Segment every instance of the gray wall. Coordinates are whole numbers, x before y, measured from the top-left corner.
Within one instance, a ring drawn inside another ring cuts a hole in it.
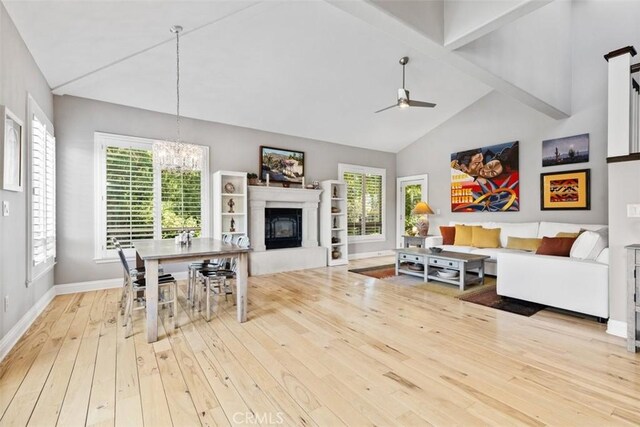
[[[592,223],[607,223],[606,121],[602,119],[606,114],[602,106],[596,111],[578,113],[571,119],[556,121],[496,92],[492,92],[485,97],[398,154],[398,167],[399,175],[429,174],[429,203],[433,209],[440,209],[442,214],[430,216],[433,226],[445,224],[452,220],[463,221],[500,221],[505,222],[548,221]],[[520,211],[499,213],[450,213],[450,156],[452,152],[515,140],[520,141]],[[591,211],[575,211],[553,212],[540,210],[540,172],[591,168]],[[541,167],[541,140],[590,132],[590,162],[563,167]]]
[[[161,139],[173,136],[175,132],[175,116],[69,96],[54,96],[56,134],[58,142],[58,264],[56,268],[55,283],[60,284],[115,278],[120,276],[120,266],[116,264],[98,264],[94,262],[94,130],[132,136]],[[259,145],[266,145],[300,150],[305,152],[305,173],[307,181],[316,180],[337,179],[338,162],[386,168],[388,180],[386,202],[387,207],[386,242],[350,244],[350,252],[372,252],[393,248],[395,239],[395,194],[396,154],[363,149],[204,121],[184,119],[181,134],[184,141],[210,146],[210,171],[227,170],[257,172],[259,159]]]
[[[627,245],[640,243],[640,218],[627,218],[627,204],[640,204],[640,161],[630,161],[632,162],[614,163],[609,164],[609,217],[610,231],[609,235],[610,247],[610,318],[622,322],[627,322],[626,313],[627,292],[626,285],[626,250],[623,248]]]
[[[26,289],[27,243],[27,227],[26,192],[0,191],[0,200],[10,202],[10,216],[0,218],[0,294],[3,301],[5,296],[9,296],[9,304],[7,312],[2,311],[0,318],[0,330],[3,337],[53,284],[53,272],[48,273],[30,287]],[[53,101],[50,89],[47,83],[2,4],[0,2],[0,104],[4,105],[24,121],[26,126],[27,96],[29,92],[49,118],[53,121]]]

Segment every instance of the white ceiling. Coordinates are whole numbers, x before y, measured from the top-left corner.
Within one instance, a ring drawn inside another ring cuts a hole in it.
[[[252,2],[188,1],[155,2],[111,1],[3,1],[6,7],[54,92],[89,98],[168,113],[175,113],[175,45],[168,27],[178,23],[186,29],[181,41],[182,90],[181,107],[184,116],[274,132],[393,152],[399,151],[489,92],[491,88],[444,62],[415,51],[382,31],[323,1]],[[407,85],[413,99],[438,103],[435,109],[394,109],[378,114],[373,111],[395,103],[396,89],[401,85],[401,69],[397,61],[403,54],[412,57],[407,69]]]

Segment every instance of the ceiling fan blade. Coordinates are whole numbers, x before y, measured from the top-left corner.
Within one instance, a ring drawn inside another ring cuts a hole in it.
[[[423,107],[432,108],[436,106],[436,104],[427,102],[419,101],[409,100],[409,106],[414,107]]]
[[[398,106],[396,105],[398,104],[394,104],[394,105],[381,109],[377,111],[374,112],[377,113],[393,108]]]

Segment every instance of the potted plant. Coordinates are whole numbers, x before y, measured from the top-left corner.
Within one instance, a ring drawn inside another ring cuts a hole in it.
[[[251,185],[258,185],[258,175],[254,173],[247,173],[248,184]]]

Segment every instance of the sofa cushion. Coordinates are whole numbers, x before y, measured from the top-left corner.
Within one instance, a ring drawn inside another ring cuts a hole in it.
[[[455,240],[455,226],[440,226],[441,236],[442,234],[443,240],[443,244],[448,245],[453,245]]]
[[[558,232],[555,237],[575,238],[577,238],[580,234],[580,232],[573,233],[571,232]]]
[[[500,228],[494,228],[474,227],[472,230],[472,241],[471,246],[478,248],[497,248],[501,247],[500,240]]]
[[[477,248],[474,248],[470,246],[445,245],[438,246],[445,251],[455,252],[468,253]]]
[[[577,224],[567,223],[545,222],[540,222],[540,224],[537,237],[541,238],[544,237],[555,237],[558,233],[562,232],[575,233],[579,233],[581,229],[595,231],[607,227],[606,225],[590,224]]]
[[[609,263],[609,248],[606,248],[601,251],[601,252],[597,257],[595,261],[599,263],[608,265]]]
[[[539,248],[537,249],[536,254],[541,255],[551,255],[565,257],[569,257],[570,255],[571,248],[576,239],[577,238],[551,237],[543,237],[542,242]]]
[[[456,246],[471,246],[472,242],[472,236],[473,228],[476,227],[481,228],[480,226],[476,226],[456,225],[455,237],[454,244]]]
[[[538,237],[538,233],[539,223],[535,222],[528,223],[493,223],[489,226],[485,226],[485,228],[501,228],[500,238],[502,247],[507,247],[509,237],[532,238]]]
[[[585,231],[577,238],[572,247],[570,253],[571,258],[587,260],[595,260],[602,251],[603,250],[608,247],[608,229],[602,229],[602,231]]]
[[[542,242],[542,239],[536,238],[523,238],[510,236],[506,248],[510,249],[526,251],[533,252],[537,251]]]
[[[524,251],[505,248],[474,248],[469,252],[475,255],[484,255],[489,256],[492,261],[497,261],[498,254],[505,253],[527,253]]]

